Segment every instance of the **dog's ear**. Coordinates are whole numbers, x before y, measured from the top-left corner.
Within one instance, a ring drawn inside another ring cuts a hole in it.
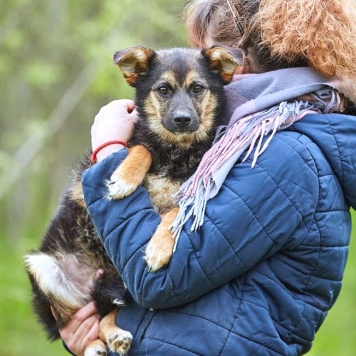
[[[116,52],[113,56],[114,63],[119,67],[123,74],[128,84],[135,87],[136,81],[139,75],[144,75],[148,70],[150,60],[155,53],[154,51],[145,47],[137,46],[136,46]]]
[[[230,83],[238,67],[243,65],[244,58],[244,54],[242,50],[238,49],[231,48],[223,46],[213,46],[210,48],[202,50],[203,55],[207,58],[210,65],[210,68],[220,74],[225,84]]]

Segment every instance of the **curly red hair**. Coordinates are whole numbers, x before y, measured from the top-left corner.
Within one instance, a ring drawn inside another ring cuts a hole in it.
[[[288,67],[309,65],[326,76],[337,76],[341,78],[346,78],[355,75],[356,47],[356,2],[352,0],[295,0],[291,1],[279,0],[230,0],[234,13],[238,14],[240,22],[244,28],[244,36],[239,32],[226,0],[191,0],[186,7],[185,20],[191,44],[197,47],[203,47],[205,39],[208,35],[214,43],[220,43],[243,49],[252,66],[253,72],[260,72]]]
[[[261,31],[261,43],[270,48],[272,56],[281,56],[290,63],[303,56],[310,66],[326,76],[333,76],[337,75],[341,77],[355,75],[356,45],[356,4],[354,0],[295,0],[291,1],[277,0],[260,0],[259,12],[255,15]]]

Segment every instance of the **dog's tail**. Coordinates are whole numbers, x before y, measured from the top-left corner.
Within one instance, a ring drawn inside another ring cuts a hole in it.
[[[309,65],[324,75],[331,77],[336,75],[340,78],[354,77],[356,73],[355,65],[356,53],[356,2],[352,0],[295,0],[291,1],[277,0],[261,0],[259,9],[257,21],[261,31],[262,43],[270,48],[272,55],[282,58],[290,62],[294,62],[302,57],[306,59]]]

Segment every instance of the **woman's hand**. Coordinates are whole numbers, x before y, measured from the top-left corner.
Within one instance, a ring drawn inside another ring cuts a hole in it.
[[[138,115],[135,109],[135,103],[131,100],[124,99],[122,100],[116,100],[111,102],[102,108],[96,116],[91,131],[92,149],[94,151],[100,146],[110,141],[114,141],[118,140],[126,143],[131,138],[135,124],[138,119]],[[122,148],[122,145],[116,144],[112,144],[101,149],[96,156],[98,162],[112,153]]]
[[[63,341],[72,353],[78,356],[83,356],[86,347],[94,340],[98,339],[99,335],[99,326],[100,318],[96,308],[93,301],[77,311],[70,321],[64,328],[59,330],[60,335]]]

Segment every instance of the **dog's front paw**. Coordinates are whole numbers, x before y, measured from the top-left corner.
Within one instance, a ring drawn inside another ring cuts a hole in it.
[[[147,246],[145,253],[145,258],[148,268],[149,272],[155,272],[168,264],[172,256],[175,240],[170,230],[162,231],[157,230],[155,234],[150,241]]]
[[[150,154],[144,146],[138,145],[130,148],[129,153],[122,163],[113,173],[107,185],[108,189],[107,195],[109,199],[121,199],[133,193],[143,181],[150,167],[152,159]]]
[[[118,175],[113,174],[110,179],[107,183],[107,187],[108,191],[107,195],[109,199],[121,199],[129,195],[137,189],[137,185],[133,182],[129,182]]]
[[[145,258],[148,268],[149,272],[155,272],[164,267],[168,264],[171,258],[172,254],[172,250],[168,249],[163,249],[154,245],[149,244],[147,247],[145,254]]]
[[[107,341],[109,349],[113,352],[115,352],[122,356],[126,354],[130,348],[131,347],[132,337],[131,333],[118,328],[118,329],[112,332],[108,337]]]
[[[179,208],[177,206],[163,216],[162,220],[154,234],[148,244],[145,253],[145,259],[148,266],[148,270],[151,272],[155,272],[168,264],[172,256],[175,243],[175,238],[172,231],[170,227],[175,219],[179,212]]]

